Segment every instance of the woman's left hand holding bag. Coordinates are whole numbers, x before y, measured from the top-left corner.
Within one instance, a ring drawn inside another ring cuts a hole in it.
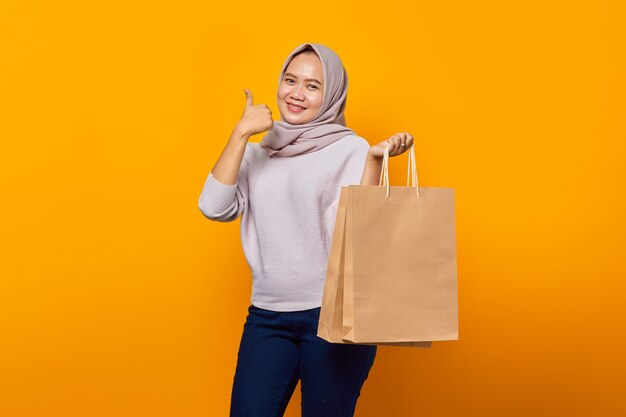
[[[376,145],[370,147],[369,154],[373,157],[379,159],[383,158],[386,146],[389,145],[389,156],[391,157],[399,155],[408,150],[412,145],[414,141],[413,137],[407,132],[400,132],[396,134]]]

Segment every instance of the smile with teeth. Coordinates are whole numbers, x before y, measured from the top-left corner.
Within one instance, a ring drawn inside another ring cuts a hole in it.
[[[307,108],[301,107],[303,106],[293,105],[295,104],[288,103],[288,109],[294,112],[300,112],[306,109]]]

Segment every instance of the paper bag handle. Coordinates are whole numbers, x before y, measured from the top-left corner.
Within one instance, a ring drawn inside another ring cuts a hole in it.
[[[412,144],[409,150],[408,158],[407,177],[407,187],[412,186],[416,187],[416,193],[419,199],[420,196],[419,190],[415,157],[414,144]],[[390,189],[388,172],[389,156],[389,142],[386,145],[382,163],[382,167],[381,172],[379,183],[380,186],[386,185],[387,191],[386,195],[389,196]],[[411,185],[409,185],[409,178],[411,178]]]

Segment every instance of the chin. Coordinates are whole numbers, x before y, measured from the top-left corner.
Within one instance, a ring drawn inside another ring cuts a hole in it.
[[[311,120],[298,119],[300,120],[297,120],[289,121],[289,123],[297,125],[302,124],[308,123]]]
[[[286,117],[283,113],[283,119],[289,123],[292,124],[303,124],[307,123],[311,121],[308,117],[294,117],[291,115],[287,114]]]

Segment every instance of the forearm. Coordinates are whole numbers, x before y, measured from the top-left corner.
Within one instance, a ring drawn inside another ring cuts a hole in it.
[[[216,180],[224,184],[231,185],[236,183],[241,164],[247,143],[250,136],[244,133],[236,126],[231,135],[223,151],[211,171]]]
[[[382,168],[382,159],[372,156],[371,153],[368,153],[363,173],[361,179],[360,185],[379,185],[380,181],[380,176]]]

